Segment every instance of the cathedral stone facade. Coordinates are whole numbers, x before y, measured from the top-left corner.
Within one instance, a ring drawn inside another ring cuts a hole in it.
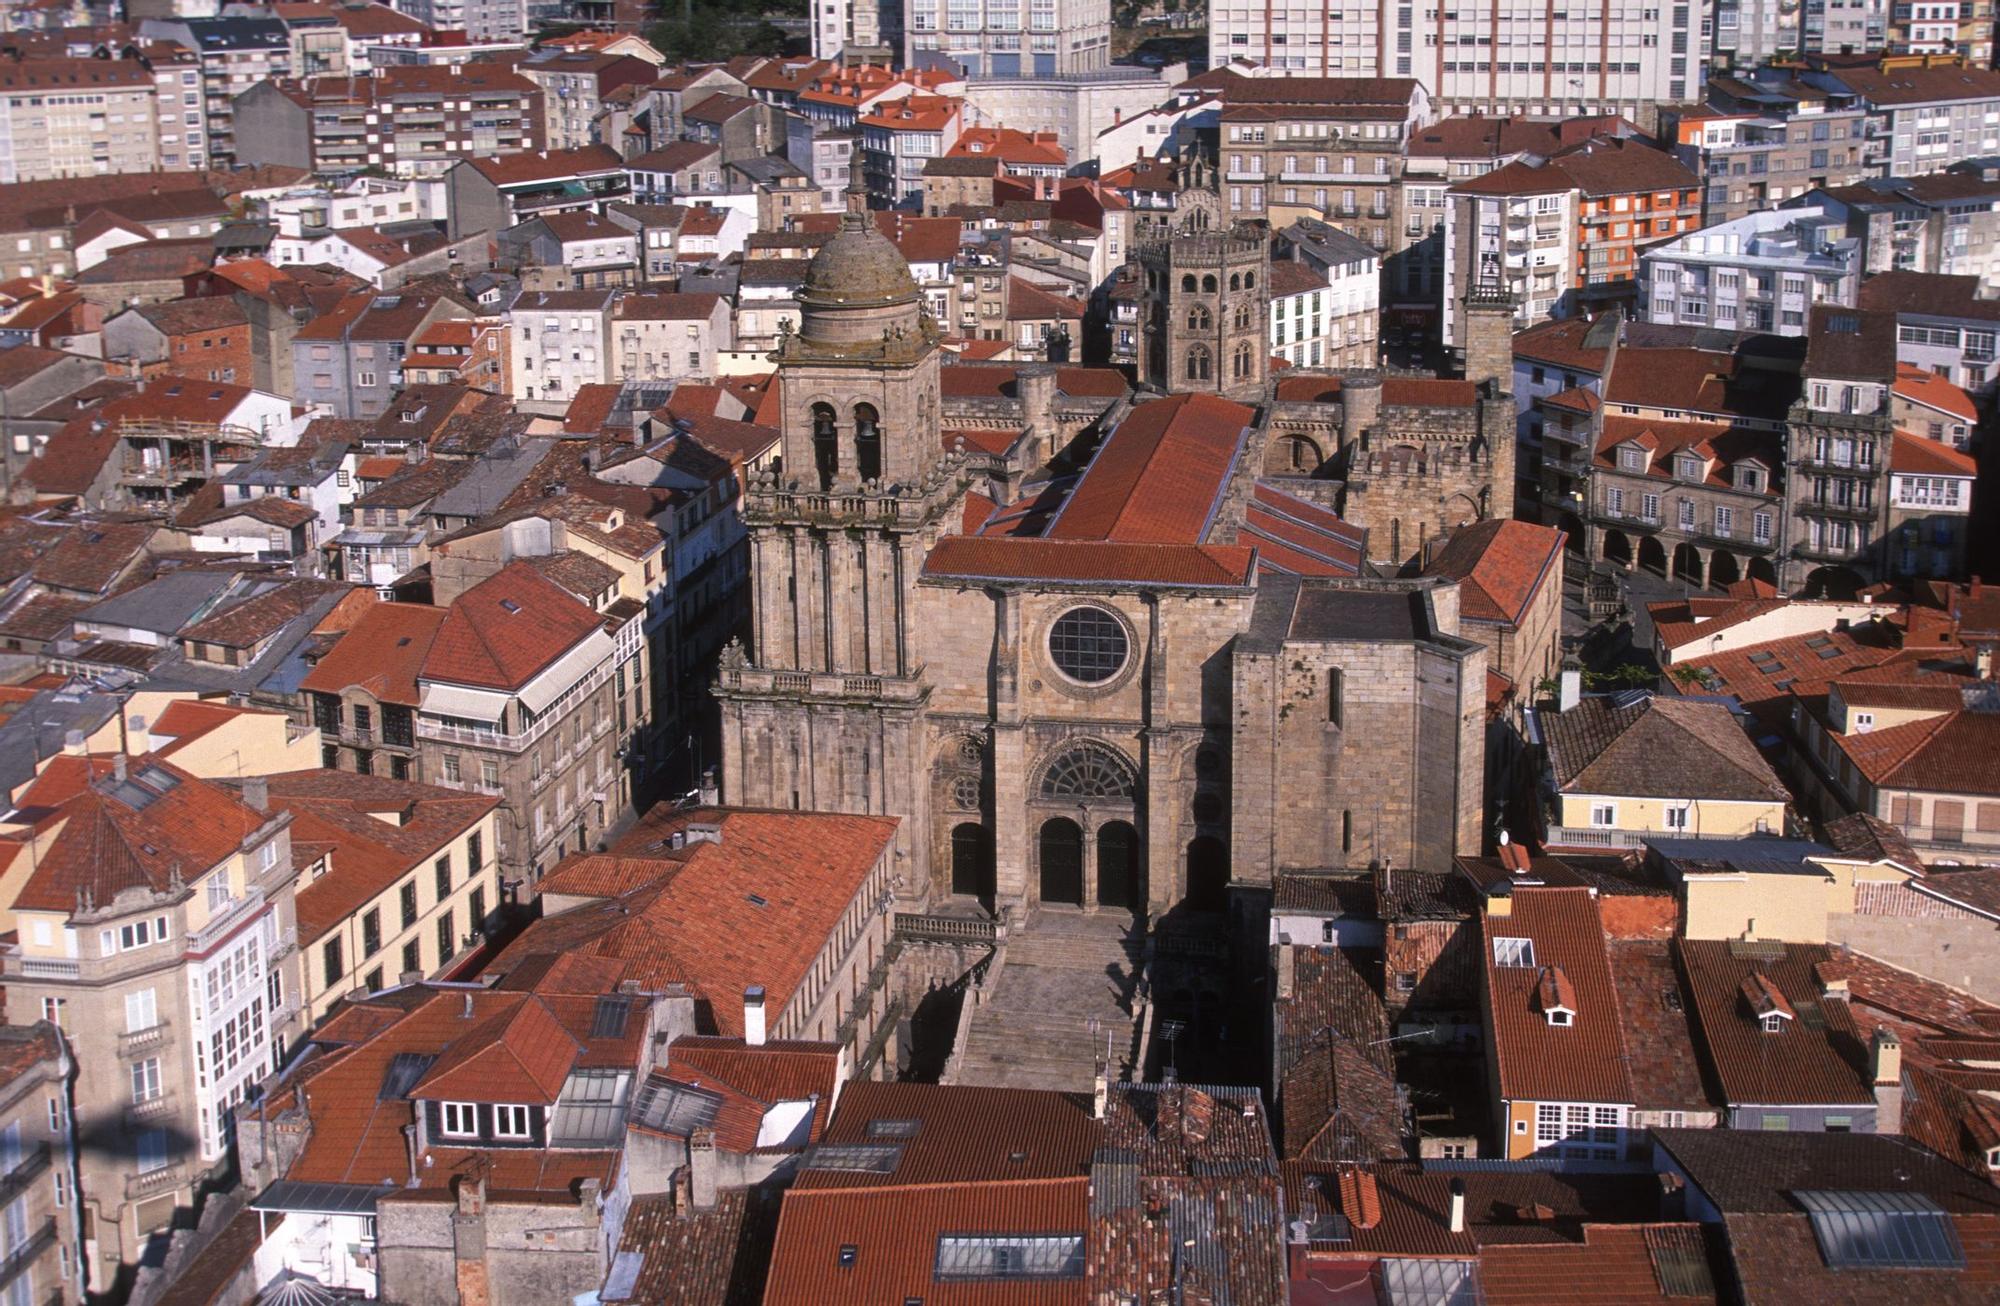
[[[755,575],[753,642],[726,655],[717,690],[724,716],[724,798],[731,803],[891,814],[901,819],[896,855],[903,896],[937,909],[1033,914],[1053,910],[1205,913],[1256,899],[1280,868],[1438,866],[1478,846],[1487,652],[1459,635],[1457,587],[1447,580],[1378,578],[1371,532],[1336,512],[1343,485],[1281,465],[1282,410],[1371,441],[1397,438],[1394,403],[1357,422],[1344,413],[1335,376],[1314,401],[1274,401],[1261,349],[1242,403],[1209,391],[1141,399],[1104,368],[941,366],[936,329],[894,248],[857,212],[812,262],[799,327],[777,352],[783,403],[783,463],[745,489]],[[1264,259],[1217,263],[1217,311],[1235,311],[1227,277],[1262,304]],[[1512,492],[1504,479],[1473,501],[1468,520]],[[1159,265],[1178,285],[1185,259],[1169,248]],[[1224,236],[1191,232],[1195,259]],[[1446,529],[1424,517],[1416,538]]]

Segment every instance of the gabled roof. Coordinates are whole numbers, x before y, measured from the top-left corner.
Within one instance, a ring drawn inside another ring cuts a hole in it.
[[[1198,544],[1204,542],[1255,415],[1250,407],[1208,395],[1182,395],[1138,405],[1103,441],[1085,474],[1046,533],[1049,540]]]
[[[599,615],[532,567],[516,562],[462,593],[448,610],[423,661],[420,675],[424,679],[503,690],[516,690],[602,626]]]
[[[1894,432],[1890,464],[1892,472],[1899,474],[1971,478],[1977,476],[1978,466],[1973,457],[1948,445],[1898,429]]]
[[[1786,803],[1791,795],[1726,706],[1715,702],[1651,696],[1621,707],[1602,697],[1587,697],[1569,711],[1542,714],[1541,723],[1556,784],[1564,793]]]
[[[1873,1103],[1870,1080],[1863,1070],[1867,1054],[1847,1001],[1823,997],[1815,968],[1836,955],[1824,944],[1741,944],[1729,941],[1679,939],[1674,946],[1691,1002],[1691,1015],[1705,1066],[1724,1101],[1731,1105],[1868,1105]],[[1761,1020],[1770,1014],[1780,1017],[1776,1032],[1766,1031]]]
[[[1557,529],[1507,519],[1488,519],[1457,530],[1425,569],[1425,574],[1459,580],[1461,617],[1475,621],[1521,625],[1530,604],[1552,577],[1560,585],[1564,535]]]
[[[1479,937],[1487,974],[1488,1017],[1502,1100],[1632,1104],[1635,1096],[1626,1053],[1621,1014],[1597,902],[1591,890],[1580,888],[1522,888],[1511,894],[1509,914],[1484,916]],[[1573,1022],[1552,1025],[1540,1000],[1546,970],[1559,967],[1574,1009]],[[1500,965],[1497,939],[1525,939],[1533,946],[1527,964]]]

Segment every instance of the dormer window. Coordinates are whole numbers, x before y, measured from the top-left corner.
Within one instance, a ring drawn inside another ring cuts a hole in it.
[[[1682,456],[1676,460],[1676,474],[1679,479],[1690,481],[1697,481],[1702,479],[1702,461],[1694,456]]]
[[[1573,1013],[1565,1009],[1557,1008],[1547,1012],[1547,1020],[1549,1025],[1559,1027],[1566,1027],[1573,1024]]]
[[[1782,1032],[1786,1017],[1777,1013],[1770,1013],[1761,1017],[1760,1024],[1761,1030],[1766,1033],[1777,1033]]]
[[[472,1103],[462,1102],[444,1102],[441,1108],[441,1132],[445,1137],[466,1138],[477,1137],[478,1131],[476,1106]]]
[[[1738,489],[1748,492],[1762,492],[1764,488],[1763,471],[1758,468],[1745,466],[1737,469],[1735,475],[1736,485]]]
[[[525,1140],[531,1137],[530,1108],[523,1105],[502,1104],[494,1107],[494,1130],[496,1138]]]
[[[1986,1163],[1989,1169],[2000,1170],[2000,1145],[1986,1150]]]
[[[1645,458],[1641,450],[1631,447],[1626,447],[1619,450],[1618,457],[1619,467],[1623,470],[1636,472],[1644,469]]]

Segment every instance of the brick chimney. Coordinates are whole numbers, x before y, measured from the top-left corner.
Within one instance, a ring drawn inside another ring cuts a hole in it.
[[[1878,1026],[1871,1042],[1871,1059],[1874,1095],[1877,1112],[1875,1132],[1879,1134],[1900,1134],[1902,1130],[1902,1052],[1900,1038],[1885,1026]]]

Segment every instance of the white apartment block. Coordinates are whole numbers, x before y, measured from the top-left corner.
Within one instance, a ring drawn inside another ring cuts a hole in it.
[[[1763,212],[1694,232],[1648,250],[1641,258],[1640,313],[1649,322],[1804,336],[1813,303],[1853,306],[1859,286],[1862,259],[1858,240],[1840,237],[1842,225],[1822,210],[1807,208]]]
[[[527,10],[524,0],[393,0],[395,9],[439,31],[464,32],[470,42],[519,42],[527,30]]]
[[[812,27],[812,53],[816,59],[837,60],[845,49],[877,49],[885,44],[884,29],[892,29],[901,20],[894,0],[836,0],[810,0]]]
[[[63,177],[147,172],[160,167],[157,92],[153,70],[138,60],[55,59],[17,61],[0,66],[0,184]]]
[[[921,66],[928,55],[941,53],[963,66],[969,77],[1046,77],[1094,72],[1109,65],[1111,17],[1109,0],[908,0],[905,13],[905,58],[910,66]]]
[[[1451,0],[1432,0],[1431,6],[1401,3],[1340,10],[1272,0],[1215,0],[1209,10],[1210,67],[1244,59],[1297,75],[1415,77],[1423,82],[1439,115],[1474,112],[1570,115],[1592,112],[1620,113],[1643,125],[1650,124],[1656,105],[1699,98],[1704,56],[1701,7],[1667,0],[1612,0],[1608,4],[1565,9],[1521,0],[1504,0],[1496,6],[1451,8]]]
[[[1443,338],[1446,344],[1459,344],[1461,302],[1469,291],[1482,285],[1504,289],[1513,297],[1516,331],[1553,316],[1567,316],[1576,281],[1578,192],[1552,178],[1544,191],[1539,185],[1514,193],[1470,193],[1458,188],[1449,193],[1445,215],[1444,243]]]
[[[511,393],[528,411],[562,413],[583,385],[602,383],[610,380],[610,312],[613,294],[605,289],[522,294],[508,313],[514,334],[511,353],[513,372]]]

